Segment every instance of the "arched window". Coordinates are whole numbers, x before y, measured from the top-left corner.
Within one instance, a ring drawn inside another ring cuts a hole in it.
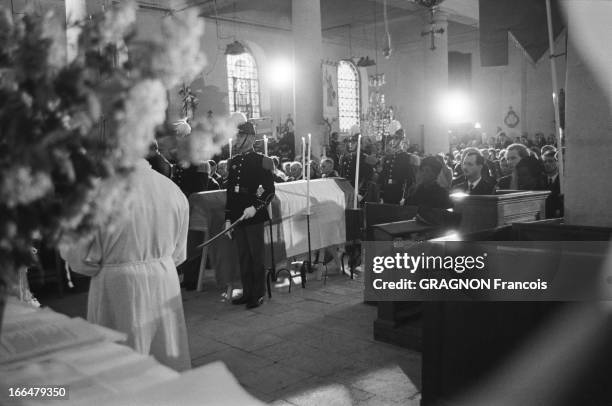
[[[260,106],[258,71],[256,63],[253,57],[250,53],[246,52],[238,55],[227,55],[228,90],[229,98],[229,109],[230,113],[237,112],[243,112],[249,118],[260,118]]]
[[[352,126],[360,123],[360,86],[359,73],[356,68],[352,63],[345,61],[340,61],[338,67],[338,95],[339,117],[339,125],[341,131],[348,131]]]

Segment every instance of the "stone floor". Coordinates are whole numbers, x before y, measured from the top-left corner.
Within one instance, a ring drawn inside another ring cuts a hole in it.
[[[203,292],[185,292],[184,307],[188,326],[193,367],[218,360],[223,361],[247,390],[260,400],[278,405],[419,405],[420,398],[421,354],[415,352],[374,341],[372,327],[377,308],[363,303],[363,283],[359,280],[351,280],[343,275],[335,274],[330,276],[326,284],[313,278],[303,290],[298,283],[289,294],[286,286],[279,286],[274,289],[272,298],[259,308],[250,311],[241,306],[233,306],[221,301],[220,292],[213,289]]]
[[[191,350],[192,363],[194,367],[218,360],[223,361],[246,389],[260,400],[277,405],[418,405],[420,401],[421,357],[419,353],[382,343],[373,340],[372,324],[376,316],[376,308],[363,303],[363,283],[334,272],[325,285],[311,274],[306,289],[301,289],[298,277],[291,293],[287,293],[287,286],[277,286],[273,292],[273,297],[262,306],[250,311],[241,306],[234,306],[224,302],[210,275],[204,292],[182,292]],[[82,293],[52,300],[40,300],[43,304],[73,316],[85,316],[86,294]]]

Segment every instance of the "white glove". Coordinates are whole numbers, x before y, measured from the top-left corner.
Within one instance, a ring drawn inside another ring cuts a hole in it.
[[[251,218],[256,214],[256,209],[252,206],[250,206],[244,209],[243,216],[245,220]]]
[[[230,228],[231,224],[230,220],[226,220],[225,223],[225,230],[228,230]],[[226,234],[229,239],[232,239],[232,232],[230,229]]]
[[[402,198],[399,203],[399,205],[403,206],[404,204],[405,206],[405,198]]]
[[[359,194],[358,195],[358,202],[361,202],[363,200],[363,196]]]

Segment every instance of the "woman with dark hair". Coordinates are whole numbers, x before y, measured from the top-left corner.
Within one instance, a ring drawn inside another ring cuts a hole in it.
[[[516,170],[518,190],[541,190],[545,189],[544,174],[543,166],[539,160],[531,156],[521,160],[516,166]]]

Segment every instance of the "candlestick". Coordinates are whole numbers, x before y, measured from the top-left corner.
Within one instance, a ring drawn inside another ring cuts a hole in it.
[[[264,135],[264,155],[267,156],[268,156],[268,139],[266,135]]]
[[[359,134],[358,137],[357,147],[356,154],[355,180],[354,204],[354,209],[358,209],[358,203],[359,181],[359,174],[360,160],[361,138],[361,134]]]
[[[229,157],[231,160],[232,156],[232,140],[230,137],[229,142]]]
[[[308,172],[308,180],[310,180],[311,172],[311,135],[309,132],[308,137],[308,152],[307,156]]]
[[[305,143],[305,139],[303,136],[302,138],[302,176],[303,180],[305,177],[306,165],[305,167],[306,159],[305,155],[306,153]]]
[[[308,137],[308,159],[307,180],[307,209],[306,211],[307,215],[310,215],[310,189],[311,167],[310,161],[311,151],[311,135],[309,132]]]

